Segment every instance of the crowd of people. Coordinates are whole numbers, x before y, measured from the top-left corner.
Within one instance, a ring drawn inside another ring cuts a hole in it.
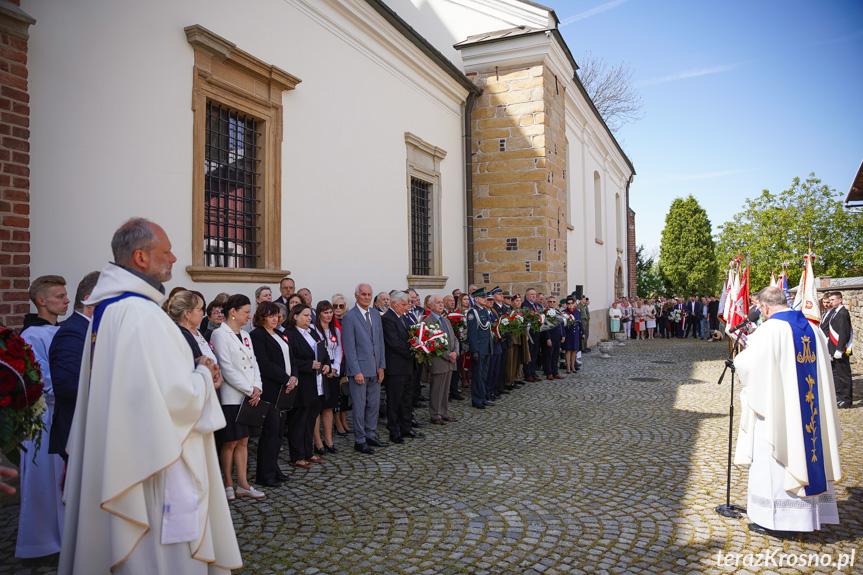
[[[724,338],[720,327],[719,302],[714,295],[700,297],[693,295],[689,299],[660,296],[656,299],[632,298],[621,297],[614,300],[608,310],[610,337],[614,337],[614,333],[624,333],[627,339],[664,339],[692,337],[707,341],[718,341]]]
[[[114,261],[84,277],[76,288],[73,314],[61,323],[69,304],[64,277],[48,275],[33,280],[29,294],[37,312],[26,316],[22,337],[31,345],[42,371],[49,408],[45,415],[46,441],[22,458],[21,503],[17,557],[39,557],[61,551],[60,572],[162,572],[167,565],[192,560],[195,567],[210,563],[230,570],[241,565],[227,502],[242,497],[261,499],[289,478],[278,457],[285,442],[290,466],[307,470],[338,451],[333,436],[353,436],[353,450],[371,456],[377,449],[423,437],[420,412],[428,409],[428,426],[457,423],[449,407],[469,387],[471,406],[482,411],[528,382],[559,379],[580,369],[589,326],[589,298],[564,297],[560,308],[570,320],[547,329],[502,335],[492,330],[497,320],[516,311],[558,309],[558,299],[529,289],[522,295],[470,285],[468,291],[421,297],[413,288],[375,293],[367,282],[357,284],[351,299],[340,293],[315,301],[309,288],[298,289],[292,277],[280,281],[276,299],[270,286],[259,286],[251,298],[244,294],[219,294],[209,302],[199,291],[178,287],[165,294],[175,258],[166,231],[150,221],[135,217],[117,230],[112,241]],[[447,334],[444,353],[423,364],[410,342],[412,330],[422,322]],[[257,436],[255,478],[248,477],[249,439]],[[378,418],[386,420],[388,443],[378,432]]]

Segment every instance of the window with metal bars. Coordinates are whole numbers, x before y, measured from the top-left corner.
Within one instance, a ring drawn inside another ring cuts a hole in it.
[[[412,275],[431,275],[432,248],[431,227],[431,184],[416,178],[411,178],[411,236],[412,258]]]
[[[261,153],[259,123],[254,117],[232,109],[216,102],[208,101],[206,111],[205,158],[205,180],[204,249],[206,265],[210,267],[245,268],[259,268],[260,248],[260,233]]]

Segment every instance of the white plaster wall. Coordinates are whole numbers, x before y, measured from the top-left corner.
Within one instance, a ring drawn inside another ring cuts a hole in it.
[[[160,0],[135,4],[102,0],[49,3],[25,0],[22,8],[36,18],[30,41],[31,142],[31,276],[59,272],[74,286],[85,273],[102,267],[110,258],[110,237],[119,224],[131,216],[149,217],[166,228],[178,259],[169,286],[193,286],[209,298],[221,291],[251,293],[255,284],[193,284],[183,268],[191,263],[192,110],[191,101],[193,54],[182,29],[198,23],[257,57],[302,79],[296,90],[284,93],[284,140],[282,152],[282,260],[300,287],[310,287],[316,301],[340,290],[349,297],[357,281],[370,281],[375,291],[405,286],[409,269],[405,131],[411,132],[448,152],[442,164],[443,274],[450,277],[445,291],[464,286],[462,128],[459,91],[443,86],[432,77],[443,75],[429,63],[424,75],[380,43],[405,41],[384,23],[385,40],[365,31],[362,21],[345,19],[346,4],[368,9],[366,2],[345,3],[248,0],[241,8],[226,0]],[[349,34],[320,22],[328,17],[341,23]]]

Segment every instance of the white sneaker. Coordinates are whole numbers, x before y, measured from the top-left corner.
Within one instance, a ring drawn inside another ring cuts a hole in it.
[[[228,501],[232,501],[236,499],[235,493],[233,487],[227,487],[225,488],[226,496]]]
[[[241,487],[237,486],[236,491],[236,497],[249,497],[255,499],[263,498],[267,495],[262,492],[257,490],[254,486],[250,486],[248,490]]]

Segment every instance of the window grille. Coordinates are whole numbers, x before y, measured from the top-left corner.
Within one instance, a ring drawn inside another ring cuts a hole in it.
[[[412,256],[412,275],[431,275],[431,184],[415,178],[411,178],[411,234]]]
[[[245,268],[257,268],[260,255],[260,225],[259,221],[261,166],[260,126],[256,119],[215,102],[208,102],[205,141],[205,205],[204,224],[205,234],[204,249],[206,265],[210,267]]]

